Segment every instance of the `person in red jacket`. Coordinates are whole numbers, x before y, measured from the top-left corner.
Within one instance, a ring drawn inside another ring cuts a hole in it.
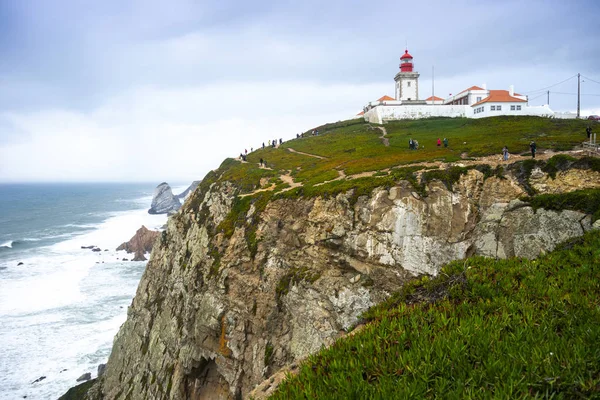
[[[440,147],[441,145],[441,141],[439,137],[437,140],[437,146]]]

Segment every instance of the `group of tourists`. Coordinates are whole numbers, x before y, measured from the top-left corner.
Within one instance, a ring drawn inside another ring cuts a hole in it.
[[[417,140],[410,138],[409,141],[409,149],[412,150],[416,150],[419,148],[419,144]],[[449,142],[448,138],[444,138],[443,141],[439,138],[437,138],[437,142],[436,143],[438,147],[442,147],[442,143],[446,149],[447,148],[449,144]]]
[[[535,157],[537,150],[537,144],[532,140],[529,145],[532,158],[536,158]],[[505,145],[502,150],[503,161],[507,161],[509,159],[510,155],[507,146]]]
[[[277,144],[278,142],[280,146],[283,142],[282,138],[278,139],[280,140],[275,139],[271,140],[268,141],[268,146],[274,148],[278,145]],[[263,150],[265,148],[265,144],[263,141],[262,146]]]

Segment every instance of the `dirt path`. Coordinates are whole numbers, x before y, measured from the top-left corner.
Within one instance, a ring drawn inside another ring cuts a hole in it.
[[[293,148],[287,148],[287,150],[293,153],[299,154],[316,158],[321,159],[327,159],[327,157],[325,157],[317,155],[307,153],[294,150]]]
[[[322,182],[314,185],[315,186],[319,186],[332,182],[345,179],[348,176],[346,176],[344,171],[340,169],[338,171],[337,169],[338,175],[338,177],[334,179]]]
[[[376,127],[381,130],[382,134],[383,135],[379,137],[385,147],[389,147],[389,139],[385,137],[387,135],[387,131],[385,127]]]
[[[433,162],[424,162],[409,164],[402,164],[376,171],[367,171],[352,175],[346,175],[342,169],[336,169],[338,176],[337,178],[316,184],[313,186],[320,186],[332,182],[340,180],[350,180],[367,177],[372,177],[378,172],[388,172],[394,168],[421,167],[424,169],[414,171],[419,179],[425,168],[435,167],[442,169],[454,166],[460,166],[464,167],[469,166],[486,164],[496,168],[499,165],[508,165],[520,161],[531,159],[531,155],[523,156],[515,154],[511,155],[508,161],[503,161],[500,154],[493,155],[471,159],[467,159],[449,163],[441,161]],[[575,150],[559,152],[554,152],[550,150],[546,150],[537,154],[535,160],[547,160],[557,154],[565,154],[573,156],[584,156],[584,150]],[[282,182],[286,183],[290,186],[283,189],[277,193],[285,192],[304,185],[300,182],[295,182],[290,172],[283,174],[279,177]],[[258,189],[252,192],[240,195],[240,197],[251,196],[260,192],[273,191],[277,184],[273,184],[266,188]],[[327,159],[324,157],[296,151],[288,147],[289,151],[321,159]],[[237,160],[243,163],[245,162],[238,158]],[[383,177],[388,175],[381,175],[376,177]],[[264,169],[270,169],[272,168],[260,167]]]

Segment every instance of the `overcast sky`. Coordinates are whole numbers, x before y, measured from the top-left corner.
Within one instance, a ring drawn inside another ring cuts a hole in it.
[[[288,139],[319,124],[344,119],[358,113],[367,102],[386,94],[394,96],[394,78],[406,43],[420,74],[420,98],[431,96],[431,68],[435,66],[435,94],[444,97],[486,82],[488,89],[507,89],[512,83],[519,94],[529,94],[532,106],[546,103],[546,93],[538,90],[572,78],[550,89],[550,108],[563,111],[576,110],[577,73],[582,73],[582,114],[600,113],[600,1],[399,1],[302,1],[70,0],[0,0],[0,181],[116,181],[185,182],[201,178],[224,159],[272,138]]]

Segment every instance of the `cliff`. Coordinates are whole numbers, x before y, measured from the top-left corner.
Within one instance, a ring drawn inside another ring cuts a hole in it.
[[[522,200],[529,194],[561,193],[576,189],[600,188],[598,172],[580,167],[573,173],[571,165],[549,174],[543,168],[523,168],[523,163],[514,164],[503,173],[490,174],[488,169],[463,169],[451,179],[440,171],[408,173],[405,179],[386,180],[370,177],[370,190],[351,189],[300,195],[299,191],[252,192],[235,182],[226,162],[222,168],[209,174],[172,218],[154,249],[125,322],[118,334],[104,375],[88,394],[91,399],[159,399],[247,398],[254,387],[274,372],[330,344],[353,327],[359,315],[420,274],[436,275],[443,263],[476,255],[502,258],[516,256],[532,258],[553,249],[556,244],[592,229],[592,217],[586,211],[544,209]]]

